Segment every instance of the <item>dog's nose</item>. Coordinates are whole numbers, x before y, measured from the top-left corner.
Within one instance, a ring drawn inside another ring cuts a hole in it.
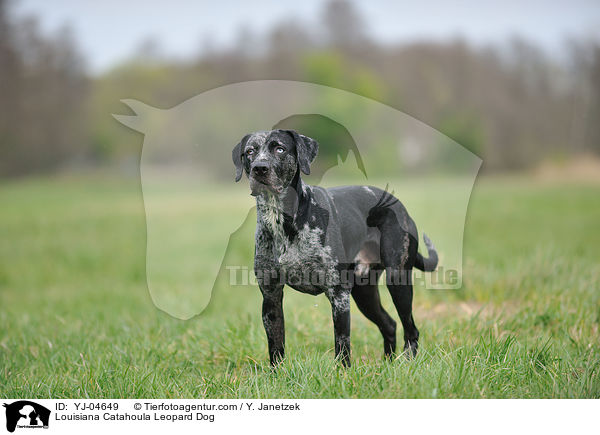
[[[266,175],[269,169],[269,167],[267,163],[258,162],[252,167],[252,171],[255,175],[259,176],[263,176]]]

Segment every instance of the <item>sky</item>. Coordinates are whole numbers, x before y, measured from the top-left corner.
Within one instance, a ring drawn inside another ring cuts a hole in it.
[[[91,73],[102,73],[131,56],[149,38],[156,39],[165,55],[183,58],[199,54],[208,40],[215,49],[234,45],[241,25],[260,36],[266,34],[273,25],[283,19],[295,19],[307,23],[308,31],[319,31],[319,18],[326,0],[279,1],[275,0],[236,1],[230,0],[203,1],[181,0],[156,1],[148,0],[105,0],[101,1],[63,0],[14,0],[13,9],[18,16],[33,15],[38,17],[42,31],[49,34],[66,25],[71,27]],[[441,41],[461,37],[476,46],[505,42],[508,38],[518,35],[538,44],[551,55],[562,56],[566,37],[588,37],[600,39],[600,0],[545,1],[541,0],[467,1],[432,0],[414,1],[352,1],[364,18],[369,36],[383,43],[388,44],[426,39]]]

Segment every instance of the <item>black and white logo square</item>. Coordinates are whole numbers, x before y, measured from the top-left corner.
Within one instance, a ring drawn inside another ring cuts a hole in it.
[[[10,432],[14,432],[16,428],[48,428],[51,411],[45,407],[34,402],[25,400],[21,400],[9,404],[4,403],[6,419],[6,429]]]

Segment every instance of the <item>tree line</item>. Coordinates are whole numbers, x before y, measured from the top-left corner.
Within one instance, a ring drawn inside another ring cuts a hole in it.
[[[493,171],[524,169],[550,158],[567,158],[575,154],[600,154],[600,43],[593,40],[565,40],[565,55],[558,60],[527,40],[515,38],[500,46],[475,47],[459,38],[443,42],[429,41],[384,45],[371,38],[362,17],[352,4],[343,0],[333,0],[323,6],[320,17],[322,31],[315,34],[307,24],[291,18],[282,20],[265,35],[256,35],[246,28],[239,29],[238,42],[233,47],[216,49],[207,42],[202,53],[192,59],[174,60],[161,56],[156,44],[149,41],[129,60],[98,76],[91,76],[85,69],[85,56],[78,49],[72,33],[66,27],[53,36],[43,36],[34,18],[14,19],[5,0],[0,0],[0,176],[6,177],[59,170],[75,165],[108,165],[137,160],[141,144],[139,136],[118,124],[109,114],[125,111],[119,101],[124,98],[134,98],[161,108],[170,107],[211,88],[241,81],[263,79],[299,80],[340,88],[383,102],[428,124],[484,158],[484,170]]]

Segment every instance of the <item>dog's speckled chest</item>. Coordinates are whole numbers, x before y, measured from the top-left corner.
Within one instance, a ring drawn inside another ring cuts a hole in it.
[[[323,244],[323,230],[319,228],[310,228],[307,222],[291,239],[285,233],[283,224],[284,220],[283,212],[275,200],[266,198],[258,208],[258,214],[259,224],[263,226],[264,230],[271,234],[273,242],[273,254],[281,271],[284,275],[286,284],[300,291],[310,293],[319,293],[335,285],[339,280],[336,259],[332,256],[332,248]]]

